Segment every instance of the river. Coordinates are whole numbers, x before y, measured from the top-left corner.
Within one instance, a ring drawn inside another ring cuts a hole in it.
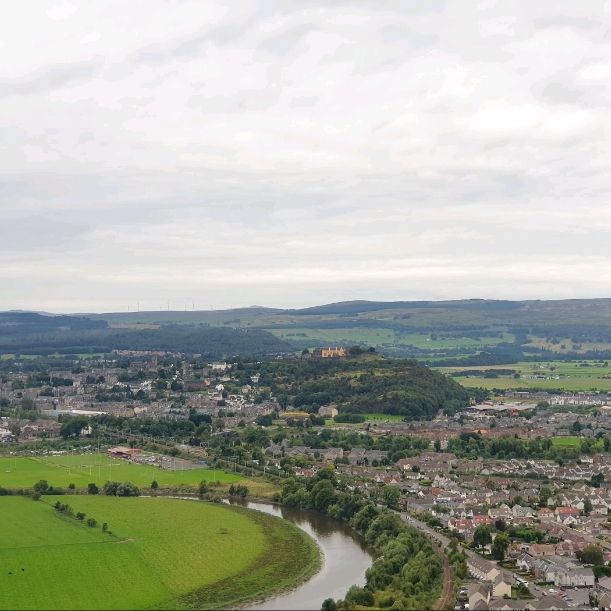
[[[245,608],[258,611],[285,610],[318,610],[326,598],[342,599],[351,585],[365,585],[365,571],[372,565],[372,557],[360,540],[346,524],[323,515],[298,509],[255,502],[246,502],[246,507],[264,512],[290,521],[310,535],[317,543],[323,555],[321,570],[309,580],[293,590],[270,597],[264,601],[249,605]]]

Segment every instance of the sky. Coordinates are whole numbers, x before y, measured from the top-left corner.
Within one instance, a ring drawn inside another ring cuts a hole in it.
[[[255,305],[298,307],[352,299],[388,300],[486,298],[504,299],[609,297],[611,287],[611,1],[578,2],[391,0],[230,1],[108,0],[25,0],[12,4],[0,23],[0,288],[0,308],[71,312],[222,308]]]

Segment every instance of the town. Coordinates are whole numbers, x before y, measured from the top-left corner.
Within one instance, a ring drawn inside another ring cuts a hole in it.
[[[611,608],[611,422],[609,418],[611,397],[604,393],[509,392],[504,396],[470,401],[455,410],[440,410],[430,421],[382,413],[347,414],[335,403],[311,404],[278,394],[273,372],[264,362],[249,360],[207,362],[199,356],[147,351],[118,351],[112,354],[69,358],[7,359],[0,362],[0,438],[2,451],[9,456],[103,444],[123,460],[139,460],[140,447],[148,447],[193,466],[195,461],[238,467],[260,477],[293,477],[306,480],[331,467],[346,487],[396,511],[445,549],[458,544],[466,570],[454,567],[454,606],[459,609],[556,609]],[[337,367],[355,359],[361,368],[385,363],[370,351],[329,348],[280,359],[292,367]]]

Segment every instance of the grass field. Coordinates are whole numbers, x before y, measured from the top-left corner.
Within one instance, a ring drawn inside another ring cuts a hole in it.
[[[495,378],[488,378],[476,376],[470,377],[456,377],[455,380],[468,387],[481,387],[491,389],[496,388],[504,390],[518,388],[530,388],[538,390],[555,389],[561,389],[569,391],[588,391],[592,390],[611,391],[611,365],[599,361],[586,360],[582,361],[558,361],[520,362],[510,365],[440,368],[447,373],[464,370],[507,370],[507,376],[500,374]],[[514,371],[521,376],[517,379],[512,376]]]
[[[73,482],[77,488],[86,488],[88,483],[92,482],[101,485],[108,480],[119,481],[130,481],[140,487],[149,487],[152,481],[156,480],[160,487],[196,486],[203,480],[210,482],[232,483],[244,479],[241,475],[206,468],[180,471],[169,471],[152,466],[132,463],[118,459],[112,459],[104,454],[91,454],[26,457],[0,457],[0,486],[9,488],[30,487],[39,480],[45,479],[53,486],[66,487]]]
[[[49,503],[58,497],[44,497],[39,503],[24,497],[0,497],[0,609],[84,609],[213,608],[232,605],[256,596],[288,587],[310,575],[318,567],[319,557],[315,543],[292,524],[267,515],[238,508],[199,502],[159,498],[127,498],[84,496],[62,497],[77,510],[108,524],[112,534],[104,533],[100,527],[91,528],[73,518],[57,513]]]
[[[377,413],[368,413],[364,414],[366,421],[371,422],[401,422],[405,420],[405,416],[399,415],[393,415]]]

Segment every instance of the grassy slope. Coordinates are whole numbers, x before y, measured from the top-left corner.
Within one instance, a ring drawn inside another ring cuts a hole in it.
[[[285,587],[305,577],[318,565],[318,553],[314,542],[295,527],[273,517],[241,509],[196,502],[145,498],[125,499],[81,496],[63,498],[71,503],[75,511],[81,511],[109,524],[113,534],[104,534],[99,527],[92,529],[72,519],[59,515],[48,504],[19,497],[0,498],[0,509],[3,519],[0,523],[0,608],[95,609],[218,607],[258,595],[267,590]],[[289,553],[292,549],[298,552],[292,557]]]

